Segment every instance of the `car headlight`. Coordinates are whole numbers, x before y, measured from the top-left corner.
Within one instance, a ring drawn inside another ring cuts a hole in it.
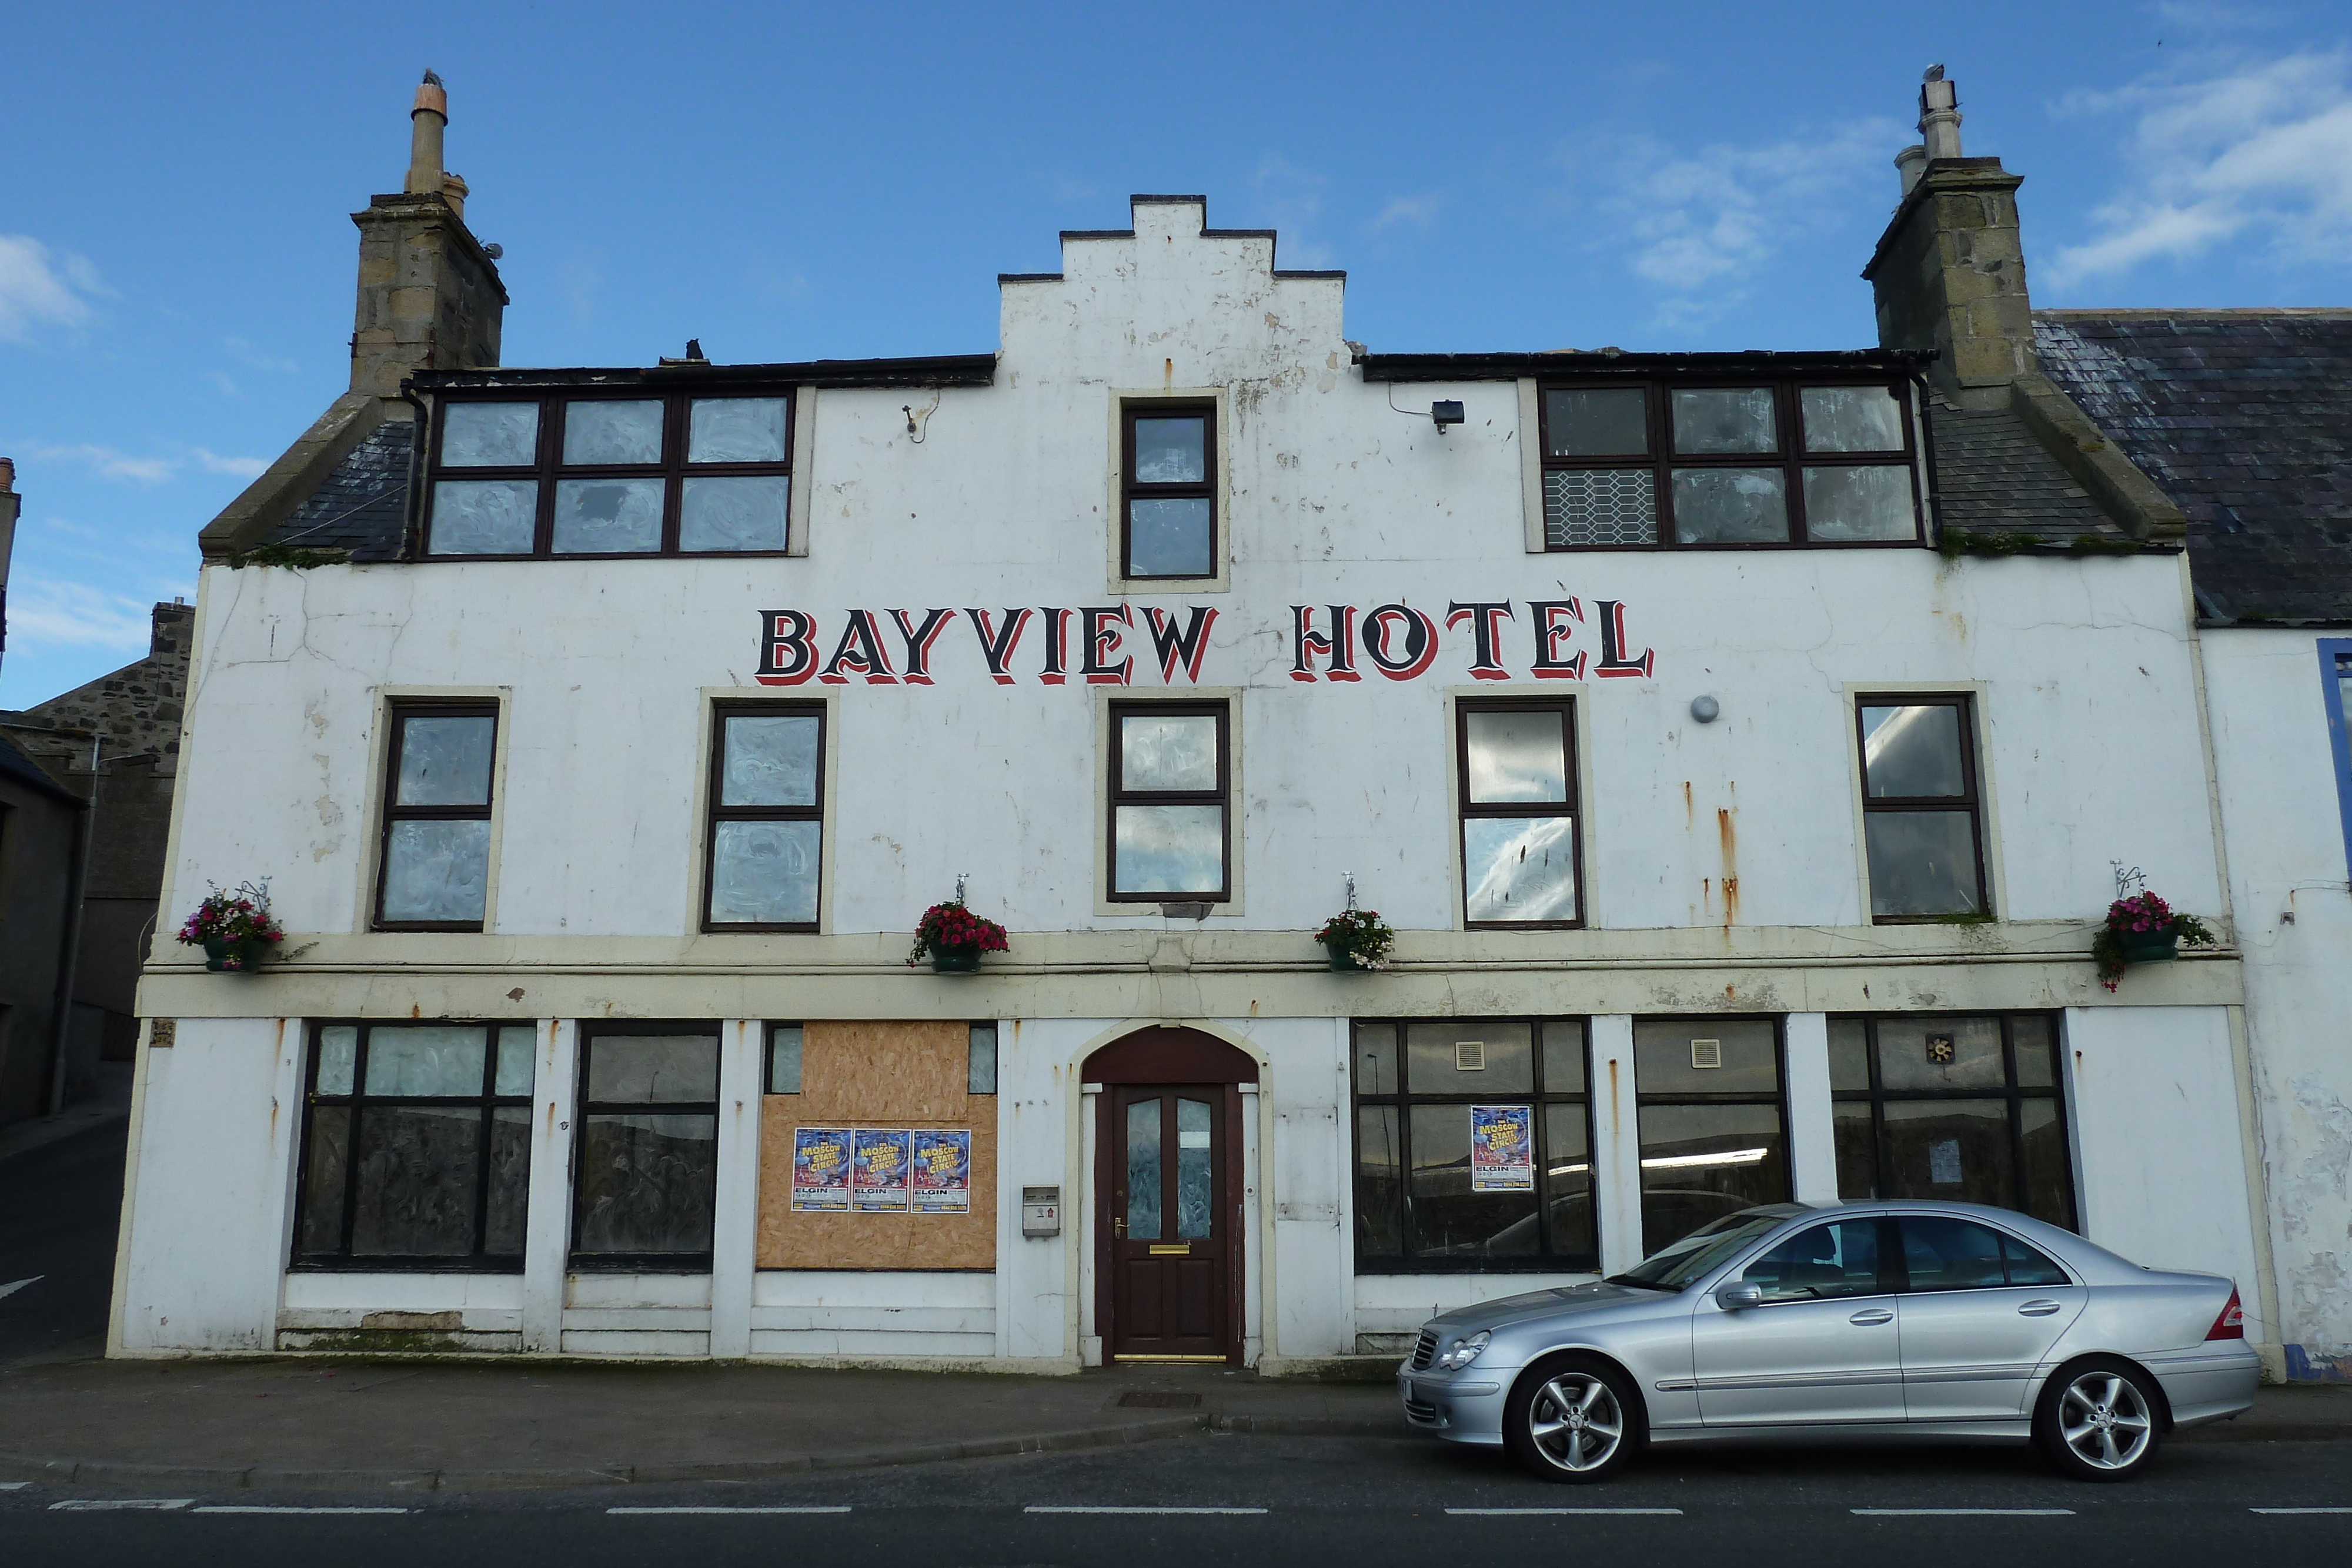
[[[1433,1365],[1436,1370],[1452,1371],[1466,1367],[1475,1362],[1491,1339],[1491,1331],[1481,1331],[1467,1337],[1455,1339],[1434,1359]]]

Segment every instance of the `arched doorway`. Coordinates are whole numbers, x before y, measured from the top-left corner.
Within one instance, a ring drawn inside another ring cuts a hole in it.
[[[1082,1082],[1101,1085],[1095,1188],[1096,1320],[1107,1361],[1241,1362],[1243,1351],[1244,1244],[1242,1083],[1256,1083],[1258,1066],[1245,1052],[1204,1032],[1172,1026],[1138,1030],[1094,1051],[1081,1067]]]

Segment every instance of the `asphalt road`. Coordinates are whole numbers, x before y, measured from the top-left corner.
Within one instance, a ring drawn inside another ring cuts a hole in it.
[[[335,1563],[337,1568],[495,1565],[785,1563],[964,1564],[1346,1564],[1349,1567],[1563,1561],[1604,1553],[1635,1564],[1685,1560],[1915,1567],[2091,1560],[2152,1565],[2258,1561],[2266,1568],[2352,1563],[2352,1444],[2179,1443],[2143,1481],[2113,1487],[2066,1482],[2022,1449],[1916,1448],[1671,1451],[1603,1488],[1562,1488],[1524,1479],[1496,1459],[1419,1440],[1203,1436],[1131,1448],[820,1475],[772,1483],[451,1494],[147,1496],[36,1484],[0,1493],[0,1560],[16,1568],[45,1564]]]
[[[126,1124],[119,1120],[0,1161],[0,1365],[104,1334],[107,1324],[126,1143]]]

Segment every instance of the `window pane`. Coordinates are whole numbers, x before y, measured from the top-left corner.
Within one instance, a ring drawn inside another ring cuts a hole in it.
[[[1757,1205],[1785,1201],[1789,1197],[1784,1134],[1778,1105],[1716,1104],[1667,1105],[1645,1104],[1639,1108],[1644,1256],[1717,1218]]]
[[[528,1107],[495,1107],[491,1113],[490,1165],[483,1251],[490,1256],[516,1256],[523,1252],[527,1224],[531,1111]]]
[[[2001,1240],[2008,1283],[2013,1286],[2056,1286],[2069,1283],[2069,1279],[2063,1268],[2037,1250],[2004,1234]]]
[[[2054,1088],[2057,1082],[2050,1020],[2043,1016],[2014,1017],[2011,1021],[2018,1086],[2021,1088]]]
[[[1773,392],[1769,387],[1728,390],[1676,391],[1672,396],[1675,452],[1688,455],[1767,453],[1778,450]]]
[[[535,537],[538,484],[532,479],[478,481],[439,480],[435,484],[427,549],[431,555],[529,555]]]
[[[568,465],[653,465],[661,462],[664,409],[660,401],[569,401],[565,410],[562,462]]]
[[[1760,1019],[1724,1019],[1701,1021],[1640,1020],[1635,1023],[1635,1072],[1637,1092],[1643,1094],[1730,1092],[1778,1093],[1780,1086],[1779,1054],[1773,1024]],[[1718,1060],[1720,1066],[1699,1066],[1696,1063]]]
[[[1976,870],[1971,817],[1968,812],[1896,811],[1865,815],[1865,839],[1874,915],[1973,915],[1983,912]]]
[[[686,552],[782,551],[787,546],[790,476],[688,477],[682,482],[679,549]]]
[[[1116,873],[1113,891],[1122,893],[1184,894],[1222,893],[1224,883],[1223,855],[1223,808],[1216,805],[1118,806],[1115,813]]]
[[[536,465],[540,406],[535,402],[451,402],[445,407],[441,459],[443,466],[531,466]]]
[[[2019,1104],[2024,1158],[2022,1211],[2051,1224],[2072,1229],[2074,1224],[2074,1193],[2068,1151],[2055,1100],[2036,1097],[2024,1099]]]
[[[1575,867],[1575,819],[1567,815],[1521,818],[1469,818],[1463,821],[1465,918],[1474,923],[1571,921],[1577,917]]]
[[[1685,543],[1783,542],[1789,538],[1784,475],[1780,469],[1675,469],[1673,482],[1676,538]]]
[[[1155,1240],[1162,1235],[1161,1100],[1154,1099],[1130,1103],[1127,1108],[1126,1154],[1127,1163],[1126,1238],[1129,1240]]]
[[[715,822],[709,917],[712,924],[811,925],[816,921],[822,830],[818,821],[730,821]]]
[[[483,1090],[487,1031],[478,1026],[377,1027],[370,1032],[365,1092],[370,1096],[411,1097],[479,1097]]]
[[[1206,482],[1206,417],[1198,415],[1180,417],[1139,417],[1134,420],[1135,470],[1131,482],[1140,485]]]
[[[490,801],[494,758],[495,717],[486,716],[410,716],[401,718],[400,763],[394,801],[398,806],[485,806]]]
[[[1954,1200],[2005,1207],[2016,1207],[2007,1102],[2000,1100],[1942,1100],[1887,1103],[1884,1105],[1890,1197]]]
[[[1806,467],[1803,477],[1808,538],[1831,542],[1911,540],[1917,536],[1909,468],[1897,465]]]
[[[1886,1089],[2000,1089],[2007,1085],[1999,1020],[1990,1018],[1927,1019],[1891,1018],[1878,1020],[1878,1044],[1881,1083]]]
[[[711,1249],[717,1118],[705,1114],[605,1114],[584,1118],[579,1196],[579,1251],[585,1253],[699,1253]]]
[[[315,1092],[323,1095],[347,1095],[352,1092],[356,1058],[357,1030],[350,1025],[324,1028],[320,1032],[320,1045]]]
[[[804,1038],[803,1026],[776,1026],[771,1032],[767,1092],[774,1094],[797,1094],[802,1092]]]
[[[1206,497],[1138,497],[1130,499],[1128,575],[1137,577],[1213,577],[1212,501]]]
[[[652,553],[659,550],[666,482],[658,478],[606,479],[564,480],[558,482],[551,545],[552,553]]]
[[[1863,1020],[1852,1019],[1832,1019],[1828,1025],[1831,1083],[1833,1091],[1866,1092],[1870,1088],[1866,1032]]]
[[[1901,451],[1904,444],[1901,403],[1889,387],[1864,386],[1860,387],[1809,387],[1801,390],[1801,402],[1806,449],[1811,452],[1860,452]]]
[[[1471,803],[1565,802],[1568,798],[1565,767],[1564,715],[1560,710],[1498,711],[1473,709],[1463,713],[1467,799]]]
[[[1202,1239],[1212,1234],[1213,1202],[1212,1108],[1208,1103],[1181,1097],[1176,1100],[1178,1140],[1176,1178],[1176,1237],[1181,1239]]]
[[[1537,1199],[1534,1191],[1474,1191],[1472,1187],[1470,1105],[1454,1104],[1412,1106],[1412,1167],[1411,1197],[1417,1255],[1423,1257],[1517,1257],[1538,1251]]]
[[[1545,1180],[1551,1249],[1559,1255],[1576,1258],[1591,1256],[1597,1251],[1592,1176],[1585,1107],[1575,1103],[1543,1107]]]
[[[295,1249],[306,1255],[341,1251],[351,1108],[343,1106],[313,1106],[310,1111],[308,1161],[304,1175],[301,1227]]]
[[[1552,1022],[1542,1025],[1543,1074],[1544,1092],[1549,1094],[1582,1093],[1586,1082],[1586,1053],[1584,1026],[1576,1022]]]
[[[1531,1027],[1524,1021],[1465,1019],[1405,1025],[1409,1087],[1413,1093],[1491,1097],[1523,1096],[1533,1092]]]
[[[2000,1235],[1985,1226],[1953,1218],[1927,1215],[1898,1216],[1910,1290],[1927,1291],[1998,1287],[2007,1284]]]
[[[1384,1095],[1398,1093],[1400,1085],[1397,1030],[1393,1024],[1359,1025],[1355,1031],[1357,1091],[1360,1094]]]
[[[351,1249],[355,1256],[463,1256],[473,1252],[483,1117],[479,1108],[381,1105],[361,1109],[353,1152],[357,1187]]]
[[[1356,1211],[1356,1244],[1358,1256],[1396,1256],[1402,1252],[1402,1208],[1400,1112],[1395,1106],[1361,1106],[1358,1113]]]
[[[1875,1167],[1875,1125],[1871,1106],[1865,1103],[1839,1103],[1833,1104],[1833,1141],[1836,1161],[1839,1197],[1843,1202],[1868,1201],[1878,1197]]]
[[[590,1041],[587,1100],[600,1103],[671,1103],[715,1100],[718,1091],[718,1041],[715,1037],[688,1035],[597,1035]]]
[[[1811,1228],[1779,1244],[1750,1263],[1740,1277],[1742,1281],[1760,1284],[1767,1302],[1879,1295],[1878,1221],[1867,1218],[1830,1223]]]
[[[780,398],[724,398],[692,402],[688,461],[691,463],[780,463],[786,460],[786,400]]]
[[[1630,456],[1645,455],[1650,451],[1646,415],[1646,392],[1638,389],[1554,390],[1545,393],[1546,434],[1551,456]]]
[[[480,923],[485,915],[489,822],[485,820],[411,820],[394,822],[387,836],[383,878],[383,919],[392,922]]]
[[[1128,791],[1215,791],[1218,784],[1218,720],[1213,714],[1127,714],[1120,716],[1121,788]]]
[[[725,716],[725,759],[719,803],[730,807],[772,807],[814,806],[818,800],[817,765],[822,720],[815,715],[732,715]]]
[[[1595,470],[1548,470],[1544,476],[1547,549],[1654,545],[1658,542],[1655,480],[1651,468]]]
[[[1959,709],[1955,705],[1863,706],[1861,712],[1864,769],[1868,793],[1872,799],[1903,799],[1965,796],[1967,789]]]
[[[970,1025],[968,1050],[968,1093],[975,1095],[992,1095],[998,1092],[999,1039],[997,1027],[993,1022]]]
[[[537,1031],[533,1026],[501,1026],[498,1035],[498,1051],[493,1089],[495,1094],[501,1097],[530,1096],[533,1086]]]

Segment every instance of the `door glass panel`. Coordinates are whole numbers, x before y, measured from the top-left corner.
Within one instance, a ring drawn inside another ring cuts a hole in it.
[[[1638,456],[1649,453],[1645,392],[1638,389],[1556,390],[1546,392],[1545,422],[1550,456]]]
[[[1392,1095],[1399,1092],[1397,1032],[1394,1025],[1360,1025],[1356,1030],[1357,1069],[1357,1092],[1366,1095]]]
[[[1954,705],[1864,706],[1861,711],[1864,768],[1868,794],[1874,799],[1955,797],[1966,794],[1959,711]]]
[[[1126,1233],[1128,1240],[1155,1240],[1162,1235],[1160,1134],[1161,1101],[1155,1099],[1130,1103],[1127,1109],[1126,1147],[1127,1178]]]
[[[2014,1207],[2007,1101],[1987,1100],[1889,1101],[1884,1108],[1891,1197],[1963,1201],[2001,1207]]]
[[[1357,1248],[1360,1256],[1396,1257],[1402,1250],[1402,1191],[1400,1113],[1396,1106],[1363,1106],[1359,1108],[1358,1153],[1358,1182],[1356,1193]]]
[[[1555,709],[1533,711],[1473,710],[1463,715],[1469,800],[1473,803],[1563,802],[1567,800],[1562,711]]]
[[[1205,1238],[1212,1234],[1213,1208],[1212,1107],[1207,1102],[1181,1098],[1176,1101],[1178,1118],[1178,1154],[1176,1176],[1176,1237],[1181,1240]]]
[[[1741,1281],[1761,1285],[1766,1301],[1801,1301],[1881,1294],[1878,1274],[1878,1220],[1867,1218],[1830,1223],[1810,1228],[1779,1244],[1749,1265]]]
[[[1990,1017],[1919,1020],[1883,1018],[1878,1024],[1879,1069],[1883,1086],[1890,1090],[1951,1089],[2002,1089],[2006,1080],[1999,1020]]]
[[[1460,1019],[1444,1022],[1407,1024],[1406,1028],[1409,1080],[1412,1092],[1488,1097],[1522,1096],[1532,1092],[1531,1026],[1524,1021]]]
[[[1910,1289],[1916,1292],[1998,1287],[2008,1283],[2000,1236],[1987,1227],[1954,1218],[1927,1215],[1906,1215],[1898,1218]]]
[[[1576,918],[1575,819],[1566,815],[1540,817],[1475,817],[1463,820],[1465,918],[1474,923],[1571,921]]]
[[[478,1027],[378,1027],[371,1030],[364,1092],[371,1096],[406,1097],[452,1097],[481,1095],[484,1079],[486,1031]]]
[[[1874,1120],[1868,1103],[1854,1102],[1833,1104],[1833,1138],[1840,1200],[1853,1202],[1874,1200],[1879,1195],[1876,1190]]]
[[[1526,1256],[1537,1252],[1538,1240],[1536,1194],[1532,1191],[1475,1191],[1471,1182],[1471,1108],[1466,1104],[1412,1106],[1412,1166],[1411,1197],[1419,1256],[1466,1259]]]

